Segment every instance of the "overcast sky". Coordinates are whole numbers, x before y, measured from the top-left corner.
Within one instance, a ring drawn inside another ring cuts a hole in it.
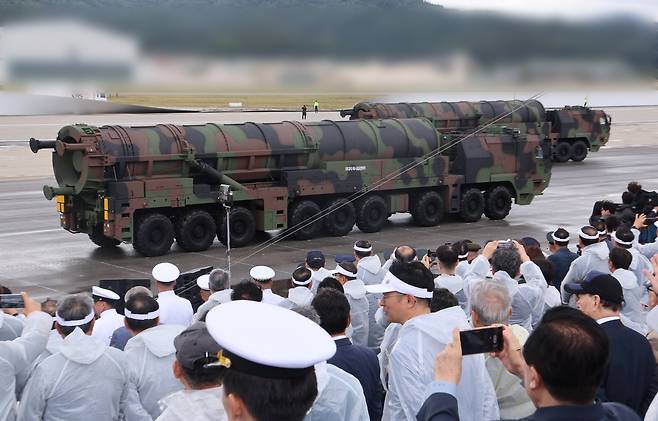
[[[427,0],[432,3],[440,4],[446,7],[468,10],[492,10],[512,14],[536,17],[558,17],[570,19],[586,19],[592,17],[597,17],[603,14],[612,14],[624,12],[644,17],[658,22],[658,0],[523,0]]]

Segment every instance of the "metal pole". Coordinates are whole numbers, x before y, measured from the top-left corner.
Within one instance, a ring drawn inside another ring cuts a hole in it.
[[[228,271],[229,279],[231,279],[231,258],[230,251],[231,253],[230,238],[230,205],[226,205],[224,202],[223,206],[225,207],[226,213],[226,220],[227,230],[226,235],[227,235],[226,239],[226,243],[227,249],[226,251],[228,267]]]

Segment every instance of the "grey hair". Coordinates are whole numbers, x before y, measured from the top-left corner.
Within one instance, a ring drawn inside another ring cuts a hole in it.
[[[476,283],[472,288],[470,296],[470,302],[471,308],[478,316],[483,325],[489,325],[498,323],[503,324],[508,324],[510,315],[511,301],[508,288],[504,284],[494,281],[489,280]]]
[[[143,286],[135,286],[131,288],[125,293],[124,300],[126,302],[127,302],[134,296],[138,294],[144,294],[150,297],[154,297],[152,291],[147,288]]]
[[[87,294],[80,293],[80,294],[69,295],[65,297],[58,303],[56,313],[61,318],[66,321],[85,319],[90,313],[94,312],[94,300]],[[65,335],[69,334],[76,328],[72,326],[60,326],[61,332]],[[78,328],[82,329],[86,334],[93,325],[92,321]]]
[[[209,288],[214,292],[221,291],[230,288],[230,279],[228,273],[222,269],[215,269],[210,272],[209,277]]]
[[[521,263],[521,259],[519,254],[516,250],[510,249],[496,249],[491,258],[492,272],[502,271],[507,272],[511,278],[515,278],[519,272]]]
[[[313,307],[309,306],[296,306],[290,309],[312,321],[318,325],[320,325],[320,317],[317,312]]]

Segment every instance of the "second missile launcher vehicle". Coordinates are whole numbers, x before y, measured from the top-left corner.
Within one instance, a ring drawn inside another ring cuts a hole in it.
[[[448,102],[392,103],[358,103],[351,109],[340,111],[342,117],[348,116],[352,119],[406,118],[423,117],[434,119],[437,123],[437,127],[444,129],[467,130],[489,124],[504,125],[510,128],[516,128],[524,132],[543,135],[551,141],[553,161],[565,162],[570,159],[577,162],[585,159],[589,151],[596,152],[607,143],[610,133],[611,117],[603,111],[581,106],[567,106],[560,109],[545,109],[542,103],[536,100],[525,101],[513,100],[512,101]]]

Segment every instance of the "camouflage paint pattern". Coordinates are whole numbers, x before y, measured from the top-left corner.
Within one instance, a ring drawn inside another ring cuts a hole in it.
[[[516,128],[525,133],[543,136],[550,139],[554,147],[559,142],[572,142],[584,139],[590,151],[595,152],[608,142],[611,119],[603,110],[593,110],[587,107],[568,106],[558,110],[546,110],[541,102],[534,100],[526,101],[512,100],[510,101],[451,102],[393,103],[358,103],[351,110],[341,110],[341,117],[349,116],[351,120],[360,119],[427,117],[434,120],[437,128],[441,130],[469,130],[489,124],[504,125],[510,128]]]
[[[47,198],[57,197],[62,227],[72,232],[92,233],[100,228],[104,236],[125,242],[133,242],[138,216],[151,211],[161,212],[174,221],[191,209],[204,209],[220,222],[224,211],[218,197],[219,183],[232,185],[234,204],[248,208],[255,217],[256,231],[287,228],[289,206],[299,199],[311,199],[324,208],[333,200],[371,189],[385,197],[390,213],[409,211],[410,194],[417,191],[436,190],[445,198],[446,212],[458,212],[457,201],[464,186],[478,187],[483,191],[498,185],[506,185],[518,204],[527,204],[547,187],[550,177],[550,154],[543,151],[542,137],[494,125],[481,133],[464,138],[461,134],[437,129],[443,122],[424,118],[340,121],[221,124],[205,124],[180,126],[165,124],[142,127],[72,125],[61,129],[54,144],[53,165],[58,187],[43,187]]]
[[[610,134],[611,117],[602,110],[594,110],[587,107],[577,106],[568,106],[561,109],[547,111],[547,117],[552,126],[551,135],[559,141],[567,141],[572,142],[576,140],[582,140],[586,142],[590,151],[596,152],[608,142]]]

